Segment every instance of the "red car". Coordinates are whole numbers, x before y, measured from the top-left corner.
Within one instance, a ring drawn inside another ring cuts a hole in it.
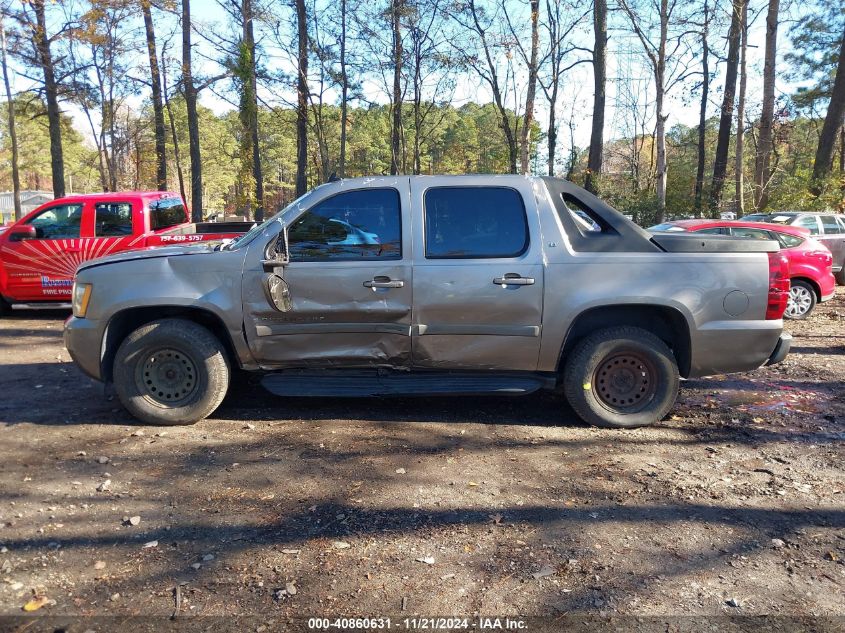
[[[808,229],[795,226],[776,226],[769,223],[740,221],[691,219],[666,222],[649,228],[650,231],[683,231],[740,237],[750,239],[773,240],[778,242],[789,263],[791,287],[789,303],[784,316],[791,319],[804,319],[811,313],[817,302],[823,302],[833,298],[835,291],[835,281],[832,270],[833,257],[829,249],[824,245],[811,237]]]

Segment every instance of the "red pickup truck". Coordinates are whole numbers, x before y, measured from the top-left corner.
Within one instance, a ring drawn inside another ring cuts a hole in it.
[[[122,251],[177,244],[184,244],[231,238],[243,233],[253,225],[249,222],[192,223],[182,198],[173,192],[119,192],[68,196],[45,203],[0,233],[0,314],[14,304],[26,304],[32,307],[45,307],[70,302],[74,274],[79,265],[88,260]]]

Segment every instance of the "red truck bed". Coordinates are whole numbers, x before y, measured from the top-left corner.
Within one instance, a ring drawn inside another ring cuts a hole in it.
[[[48,305],[70,301],[73,278],[77,268],[84,261],[127,250],[219,240],[234,237],[245,232],[253,225],[249,222],[191,223],[185,204],[178,194],[170,192],[121,192],[69,196],[46,203],[0,233],[0,310],[12,304]]]

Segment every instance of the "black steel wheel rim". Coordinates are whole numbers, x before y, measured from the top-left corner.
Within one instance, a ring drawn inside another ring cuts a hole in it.
[[[176,407],[191,399],[198,387],[198,373],[196,365],[189,355],[179,350],[171,348],[162,348],[146,354],[138,364],[136,371],[136,382],[142,394],[149,400],[160,406]]]
[[[657,374],[655,366],[646,354],[632,350],[610,355],[601,361],[594,374],[592,387],[596,396],[602,405],[612,411],[625,414],[638,412],[647,406],[655,396],[657,388],[656,378]]]

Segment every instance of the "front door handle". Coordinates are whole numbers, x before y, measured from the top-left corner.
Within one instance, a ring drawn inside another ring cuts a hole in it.
[[[375,276],[372,280],[364,281],[363,284],[364,287],[376,289],[377,288],[399,288],[404,287],[404,281],[400,280],[392,280],[386,276]]]
[[[497,285],[519,285],[523,286],[528,285],[532,285],[535,283],[535,279],[530,277],[523,277],[516,273],[508,273],[501,277],[493,278],[493,283]]]

